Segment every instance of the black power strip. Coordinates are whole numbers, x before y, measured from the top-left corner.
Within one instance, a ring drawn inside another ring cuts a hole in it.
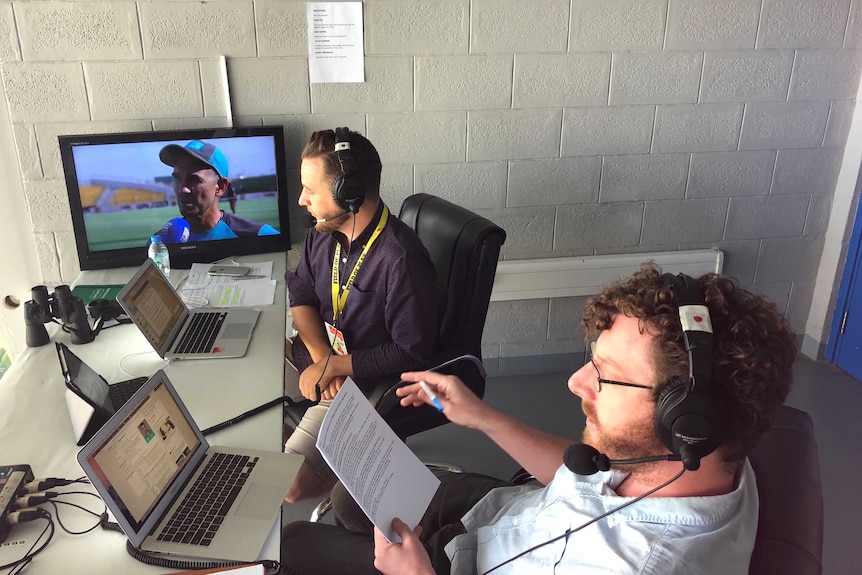
[[[0,543],[4,542],[10,531],[12,526],[7,522],[6,518],[7,514],[13,511],[11,507],[15,499],[22,494],[22,485],[33,480],[34,476],[29,465],[23,464],[21,465],[10,465],[0,466]]]

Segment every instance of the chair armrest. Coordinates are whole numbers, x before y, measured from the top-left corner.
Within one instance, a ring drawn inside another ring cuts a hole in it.
[[[403,438],[447,423],[448,419],[431,406],[426,405],[418,407],[401,407],[399,398],[395,392],[398,388],[410,384],[399,379],[382,381],[368,395],[369,401],[398,435]],[[433,358],[432,365],[428,370],[459,377],[478,397],[483,398],[487,373],[478,357],[468,354],[441,353]]]
[[[484,393],[484,385],[487,374],[485,369],[479,358],[470,354],[453,355],[444,353],[434,357],[431,363],[433,367],[426,368],[427,370],[457,376],[478,396],[482,397]],[[392,380],[382,380],[368,395],[369,400],[380,413],[387,413],[393,409],[400,406],[400,399],[395,393],[396,389],[410,384],[399,379],[392,378]],[[462,362],[468,362],[472,366],[467,368],[458,364]]]

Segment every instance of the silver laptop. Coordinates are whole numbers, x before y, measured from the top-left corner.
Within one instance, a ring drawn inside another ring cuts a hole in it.
[[[77,455],[78,462],[134,546],[146,551],[182,556],[244,561],[254,561],[258,558],[280,512],[282,504],[303,462],[301,455],[210,446],[164,372],[160,370],[105,424]]]
[[[260,311],[250,308],[200,308],[189,310],[169,281],[155,265],[151,259],[147,259],[117,296],[117,300],[128,315],[161,357],[168,359],[187,359],[240,357],[245,355]]]

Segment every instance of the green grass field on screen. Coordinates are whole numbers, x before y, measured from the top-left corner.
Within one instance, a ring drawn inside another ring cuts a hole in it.
[[[164,207],[96,214],[84,214],[90,250],[100,251],[138,247],[145,247],[150,237],[161,229],[168,220],[180,216],[178,206]],[[279,226],[277,197],[264,199],[242,200],[237,201],[237,210],[236,215],[255,221],[269,224],[278,230]],[[228,201],[218,203],[220,208],[229,213],[230,209]]]

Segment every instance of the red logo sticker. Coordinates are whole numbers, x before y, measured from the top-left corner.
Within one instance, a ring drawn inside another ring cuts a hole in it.
[[[703,321],[703,318],[700,316],[694,315],[696,316],[693,316],[694,321],[699,323]]]

